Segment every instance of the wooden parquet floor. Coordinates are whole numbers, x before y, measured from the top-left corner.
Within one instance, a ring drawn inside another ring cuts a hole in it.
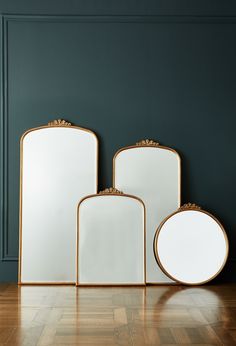
[[[15,284],[1,284],[0,289],[0,345],[23,346],[72,345],[141,345],[232,345],[236,345],[236,285],[218,285],[193,287],[173,286],[123,287],[101,288],[89,287],[78,288],[71,286],[25,286],[19,287]]]

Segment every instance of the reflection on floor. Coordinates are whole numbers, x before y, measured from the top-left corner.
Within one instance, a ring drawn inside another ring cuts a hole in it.
[[[1,284],[0,289],[0,345],[27,345],[31,346],[62,345],[172,345],[180,344],[193,345],[236,345],[236,285],[203,286],[188,288],[181,286],[149,286],[145,288],[124,288],[120,287],[106,288],[78,288],[71,286],[25,286],[19,287],[13,284]]]

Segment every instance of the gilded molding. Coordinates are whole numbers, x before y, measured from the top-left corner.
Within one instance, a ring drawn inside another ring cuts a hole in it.
[[[112,188],[107,188],[99,192],[100,196],[102,194],[119,194],[117,195],[123,194],[123,192],[119,190],[116,189],[116,188],[110,187]]]
[[[136,143],[136,146],[157,146],[155,147],[159,146],[159,143],[153,140],[147,139],[143,140],[142,140]]]
[[[69,126],[73,125],[71,123],[66,121],[67,120],[60,119],[56,119],[58,120],[55,120],[51,122],[48,123],[48,126]]]
[[[201,207],[193,203],[194,204],[190,203],[188,203],[183,205],[177,210],[180,210],[181,211],[190,209],[199,210],[201,209]]]

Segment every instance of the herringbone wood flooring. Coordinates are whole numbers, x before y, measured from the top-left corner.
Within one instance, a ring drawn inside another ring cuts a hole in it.
[[[25,286],[19,287],[14,284],[1,284],[0,289],[0,345],[10,345],[14,346],[23,345],[31,346],[64,345],[172,345],[180,344],[191,345],[236,345],[236,285],[230,285],[204,286],[188,288],[181,286],[149,286],[145,288],[141,287],[85,288],[78,288],[71,286]]]

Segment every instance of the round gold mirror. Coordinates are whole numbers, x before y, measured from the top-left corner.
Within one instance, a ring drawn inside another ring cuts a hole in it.
[[[226,233],[220,222],[212,215],[193,204],[186,204],[178,209],[177,211],[165,218],[158,228],[154,238],[154,253],[158,264],[166,274],[167,276],[180,283],[191,285],[202,284],[211,280],[217,276],[223,268],[226,262],[228,255],[228,241]]]

